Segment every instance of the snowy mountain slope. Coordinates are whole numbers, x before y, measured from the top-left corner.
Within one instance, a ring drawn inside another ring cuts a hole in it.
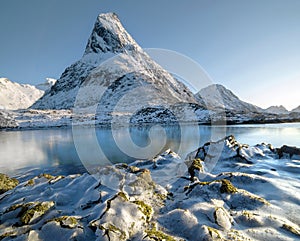
[[[295,112],[300,113],[300,106],[297,107],[292,110],[291,111],[291,112]]]
[[[280,105],[281,106],[272,106],[264,110],[266,113],[279,114],[289,114],[289,112],[284,106]]]
[[[224,109],[236,112],[260,112],[263,110],[262,109],[256,106],[241,100],[234,94],[230,90],[219,84],[213,84],[201,90],[197,93],[196,92],[195,97],[200,104],[204,105],[209,109]]]
[[[46,81],[43,83],[36,85],[35,87],[38,89],[46,92],[49,91],[56,82],[58,80],[51,78],[46,78]]]
[[[32,107],[36,109],[72,109],[76,100],[76,107],[85,108],[96,106],[104,106],[104,110],[110,112],[118,103],[122,98],[126,97],[118,111],[124,112],[128,108],[132,110],[136,109],[138,105],[143,106],[162,104],[171,104],[179,102],[196,102],[192,94],[186,86],[176,80],[167,72],[151,59],[125,30],[122,25],[116,14],[112,13],[99,15],[87,44],[83,57],[65,70],[61,77],[56,83],[51,90],[35,103]],[[107,60],[114,56],[118,56],[111,60]],[[102,99],[99,98],[103,95]]]
[[[20,84],[13,82],[6,78],[0,78],[0,109],[10,109],[8,110],[24,109],[28,108],[30,106],[44,94],[44,91],[38,89],[34,86],[26,84]]]

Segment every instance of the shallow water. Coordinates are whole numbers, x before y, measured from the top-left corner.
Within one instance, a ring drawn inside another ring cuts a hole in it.
[[[210,127],[210,126],[183,125],[181,126],[154,126],[122,128],[116,128],[112,130],[108,128],[49,129],[18,131],[0,132],[0,172],[18,176],[25,172],[54,172],[57,174],[68,174],[82,172],[88,170],[92,167],[113,163],[124,162],[129,162],[135,159],[145,159],[153,157],[164,150],[169,148],[180,154],[183,158],[187,154],[206,142],[210,140],[216,140],[228,135],[234,135],[239,142],[253,145],[264,142],[270,143],[275,147],[279,147],[284,144],[296,146],[300,146],[300,123],[290,123],[288,124],[244,125]]]

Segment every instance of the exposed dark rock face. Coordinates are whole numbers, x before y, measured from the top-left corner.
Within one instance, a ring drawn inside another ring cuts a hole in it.
[[[280,148],[276,149],[277,152],[279,156],[279,158],[282,158],[284,155],[285,154],[289,155],[290,158],[294,155],[300,156],[300,148],[295,147],[291,146],[290,146],[285,145]]]

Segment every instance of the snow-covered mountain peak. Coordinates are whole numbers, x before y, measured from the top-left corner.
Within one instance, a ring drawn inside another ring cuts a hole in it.
[[[116,14],[112,13],[106,13],[98,16],[88,42],[82,58],[67,68],[50,91],[49,91],[31,107],[37,109],[69,109],[73,108],[76,100],[76,106],[87,108],[98,104],[98,98],[102,95],[104,90],[111,88],[117,84],[120,84],[120,91],[113,96],[110,96],[111,100],[104,102],[116,103],[117,98],[122,97],[117,94],[133,92],[133,86],[138,87],[138,83],[141,85],[147,84],[150,90],[156,90],[151,92],[155,98],[168,100],[168,103],[186,102],[187,103],[197,103],[191,91],[183,84],[175,79],[165,70],[150,58],[123,27]],[[135,102],[137,108],[140,100],[145,99],[145,93],[140,93]],[[152,98],[150,99],[146,104],[153,104]],[[77,96],[80,91],[80,104]],[[124,82],[120,83],[121,78]]]
[[[140,48],[139,47],[132,37],[129,35],[122,25],[118,17],[115,13],[107,13],[105,14],[101,14],[98,16],[84,53],[86,55],[93,53],[99,54],[100,53],[105,53],[109,52],[114,53],[122,53],[127,50],[132,51]]]
[[[231,91],[222,85],[218,84],[212,84],[202,89],[197,93],[196,93],[195,97],[198,101],[200,103],[210,109],[224,109],[239,112],[245,112],[243,113],[252,112],[260,112],[261,110],[260,108],[256,106],[241,100]]]

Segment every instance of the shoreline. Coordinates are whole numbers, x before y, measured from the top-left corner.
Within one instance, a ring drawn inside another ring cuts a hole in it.
[[[225,126],[250,125],[254,125],[283,124],[296,123],[300,123],[300,119],[291,120],[289,119],[283,120],[278,119],[274,120],[263,120],[255,121],[251,120],[239,121],[232,121],[230,120],[225,123],[222,121],[217,121],[212,124],[211,122],[198,122],[192,121],[180,122],[180,125],[189,125],[210,126],[214,126],[218,127]],[[48,126],[50,125],[38,126],[33,126],[11,127],[0,127],[0,131],[18,131],[39,130],[62,129],[71,129],[75,127],[86,128],[101,128],[106,129],[110,127],[113,123],[108,123],[90,124],[89,123],[85,124],[84,123],[79,125],[75,124],[69,124]],[[117,124],[113,122],[114,128],[122,128],[130,126],[135,128],[142,127],[146,127],[155,125],[168,126],[174,126],[178,124],[178,122],[145,122],[143,123],[134,123],[126,124],[119,123]]]

